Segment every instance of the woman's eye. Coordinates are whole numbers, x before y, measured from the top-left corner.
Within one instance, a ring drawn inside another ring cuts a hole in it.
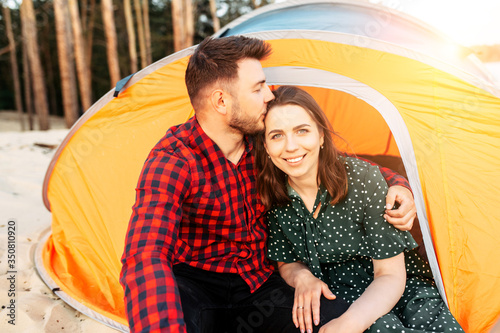
[[[273,136],[272,134],[271,140],[278,139],[282,137],[282,134],[274,134]]]
[[[306,129],[300,129],[296,132],[300,134],[304,134],[308,132],[308,130]]]

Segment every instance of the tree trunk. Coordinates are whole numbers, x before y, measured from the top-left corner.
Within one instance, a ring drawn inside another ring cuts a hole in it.
[[[152,63],[151,39],[150,25],[149,16],[149,0],[143,0],[142,5],[143,3],[143,9],[144,25],[145,35],[146,51],[147,63],[148,65]]]
[[[82,13],[81,18],[82,29],[85,33],[87,31],[88,17],[87,18],[88,4],[88,0],[82,0],[80,3]]]
[[[185,34],[183,30],[184,28],[183,2],[184,0],[172,0],[171,3],[172,17],[173,29],[174,45],[174,49],[176,52],[182,50],[184,45],[184,36]]]
[[[193,9],[192,0],[185,0],[185,24],[186,28],[185,29],[186,33],[185,42],[184,49],[193,45],[194,31],[194,24]]]
[[[118,56],[117,47],[117,38],[114,17],[112,0],[102,0],[101,3],[102,15],[102,19],[104,23],[105,35],[106,35],[107,57],[111,83],[111,88],[115,88],[116,84],[120,79],[120,73]]]
[[[139,44],[141,63],[141,67],[143,68],[147,66],[146,52],[146,48],[144,30],[144,26],[141,6],[140,1],[141,0],[134,0],[134,5],[136,14],[137,24],[137,28]]]
[[[44,76],[44,72],[41,63],[38,44],[37,41],[36,20],[32,0],[24,0],[20,6],[22,22],[22,28],[24,43],[26,43],[26,47],[29,61],[35,102],[40,128],[40,130],[48,130],[50,126],[49,121],[48,103],[47,98]]]
[[[33,105],[32,93],[31,78],[29,66],[28,54],[26,43],[23,42],[23,65],[24,87],[24,92],[25,96],[26,106],[28,117],[29,130],[34,130],[33,111],[34,108]]]
[[[81,22],[77,0],[69,0],[68,2],[69,10],[71,18],[74,44],[74,52],[75,58],[80,91],[80,97],[83,110],[85,111],[89,109],[92,103],[91,96],[91,87],[89,75],[90,71],[85,56],[85,47],[82,32]]]
[[[23,119],[23,113],[21,92],[19,75],[17,59],[16,54],[16,45],[13,34],[11,18],[10,9],[1,5],[6,28],[7,36],[9,42],[10,52],[10,59],[12,71],[12,75],[14,83],[15,96],[16,110],[17,110],[22,131],[25,131],[25,125]]]
[[[220,28],[220,22],[216,12],[217,12],[216,1],[217,0],[211,0],[209,1],[210,5],[210,10],[212,17],[214,32],[217,32]]]
[[[71,34],[69,22],[67,20],[69,14],[68,9],[68,2],[65,0],[53,0],[57,43],[59,66],[63,104],[66,126],[69,128],[75,123],[78,118],[78,101],[76,89],[76,83],[71,46],[69,42]]]
[[[172,15],[173,21],[174,43],[174,50],[179,51],[193,45],[194,26],[192,10],[192,5],[191,0],[172,0]]]
[[[93,36],[94,23],[95,19],[95,0],[91,0],[90,5],[90,15],[88,19],[87,28],[86,30],[85,28],[86,41],[86,45],[87,51],[86,55],[87,65],[89,69],[89,81],[92,82],[92,71],[90,70],[92,61]]]
[[[127,30],[128,40],[128,45],[130,60],[130,67],[131,73],[137,72],[137,62],[136,39],[134,27],[133,17],[132,13],[130,0],[124,0],[124,11]]]

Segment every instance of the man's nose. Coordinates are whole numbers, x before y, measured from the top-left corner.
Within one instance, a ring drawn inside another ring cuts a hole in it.
[[[275,98],[274,94],[272,92],[267,84],[265,84],[266,94],[265,99],[266,103],[269,102]]]

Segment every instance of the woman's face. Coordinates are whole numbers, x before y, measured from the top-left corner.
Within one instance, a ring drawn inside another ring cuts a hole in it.
[[[268,112],[265,119],[265,147],[273,163],[280,169],[289,176],[290,180],[294,182],[308,180],[316,182],[317,178],[320,146],[324,143],[324,135],[320,132],[316,123],[305,109],[296,105],[282,105],[273,107]]]

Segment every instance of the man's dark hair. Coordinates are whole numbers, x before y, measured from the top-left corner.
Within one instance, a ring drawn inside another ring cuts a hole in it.
[[[261,60],[270,55],[272,47],[263,40],[241,36],[230,36],[232,37],[215,38],[209,37],[202,41],[195,50],[189,61],[186,71],[185,80],[186,85],[191,102],[195,110],[200,107],[200,92],[204,89],[213,84],[219,82],[228,86],[233,79],[237,78],[238,72],[238,61],[247,58]]]

